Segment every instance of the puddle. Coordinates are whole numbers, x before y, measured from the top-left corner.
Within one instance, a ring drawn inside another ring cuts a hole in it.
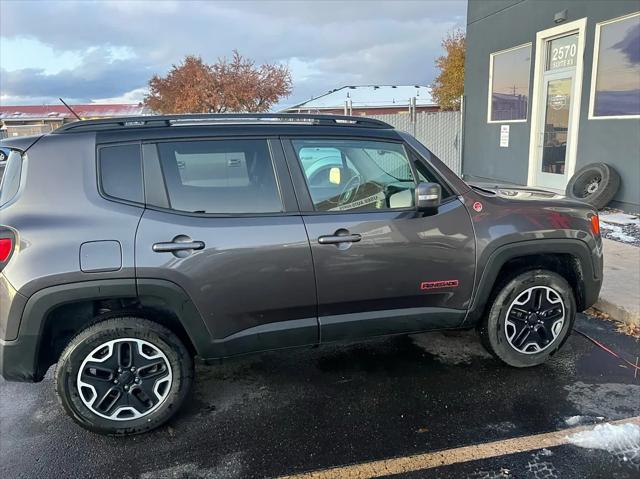
[[[640,385],[611,383],[597,384],[589,384],[581,382],[577,382],[573,384],[565,386],[564,389],[568,391],[567,399],[584,415],[600,416],[610,419],[619,419],[634,416],[640,414]]]
[[[482,346],[475,332],[472,331],[468,332],[444,333],[428,333],[412,335],[411,338],[415,345],[434,356],[441,362],[454,365],[461,364],[468,364],[480,359],[491,359],[492,357]]]

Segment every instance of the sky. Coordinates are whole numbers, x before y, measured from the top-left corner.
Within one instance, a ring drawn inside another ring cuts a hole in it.
[[[275,63],[287,65],[292,73],[294,92],[277,106],[284,107],[299,103],[345,85],[380,84],[429,84],[436,77],[435,58],[442,53],[441,40],[449,31],[466,26],[466,0],[460,0],[248,1],[72,1],[0,0],[0,105],[58,103],[58,96],[72,103],[138,102],[144,98],[149,80],[154,74],[165,75],[173,64],[179,64],[186,54],[195,54],[211,64],[221,57],[229,57],[234,49],[258,63]]]

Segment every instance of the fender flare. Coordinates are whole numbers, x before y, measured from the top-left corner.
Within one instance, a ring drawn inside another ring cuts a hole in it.
[[[200,314],[188,295],[181,287],[169,281],[144,279],[136,281],[132,278],[95,280],[70,283],[45,288],[36,292],[28,298],[23,310],[12,309],[8,322],[14,325],[19,333],[14,341],[2,341],[0,365],[5,378],[21,381],[41,381],[50,365],[39,364],[39,360],[48,316],[56,307],[76,302],[116,298],[129,298],[152,297],[159,298],[177,317],[198,354],[206,350],[210,340],[210,335]]]
[[[602,282],[600,267],[594,263],[595,258],[587,243],[579,239],[567,238],[561,239],[545,239],[525,240],[500,246],[492,252],[484,265],[478,264],[478,270],[482,273],[474,289],[475,293],[471,301],[471,305],[463,324],[469,326],[480,320],[490,295],[498,278],[501,268],[509,261],[519,257],[543,254],[568,254],[577,259],[582,270],[578,284],[584,306],[588,307],[596,302]]]

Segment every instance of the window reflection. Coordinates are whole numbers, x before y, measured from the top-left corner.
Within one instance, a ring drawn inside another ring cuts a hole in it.
[[[493,54],[491,58],[492,64],[491,104],[490,117],[491,121],[526,120],[528,104],[531,48],[530,44],[509,51]]]
[[[593,116],[613,116],[640,115],[640,14],[600,26],[600,35]]]

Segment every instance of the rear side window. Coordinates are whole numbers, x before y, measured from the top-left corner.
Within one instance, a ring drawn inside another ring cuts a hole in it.
[[[138,144],[128,144],[115,146],[101,147],[99,150],[99,160],[100,182],[103,193],[111,197],[128,201],[143,203],[143,194],[142,169],[140,147]]]
[[[186,212],[216,214],[241,214],[282,212],[283,208],[275,175],[273,163],[266,140],[249,139],[245,140],[185,141],[158,143],[158,152],[170,209]]]
[[[17,193],[20,185],[22,170],[22,156],[17,150],[11,150],[8,156],[7,162],[4,166],[4,171],[1,175],[0,186],[0,207],[12,200]]]

